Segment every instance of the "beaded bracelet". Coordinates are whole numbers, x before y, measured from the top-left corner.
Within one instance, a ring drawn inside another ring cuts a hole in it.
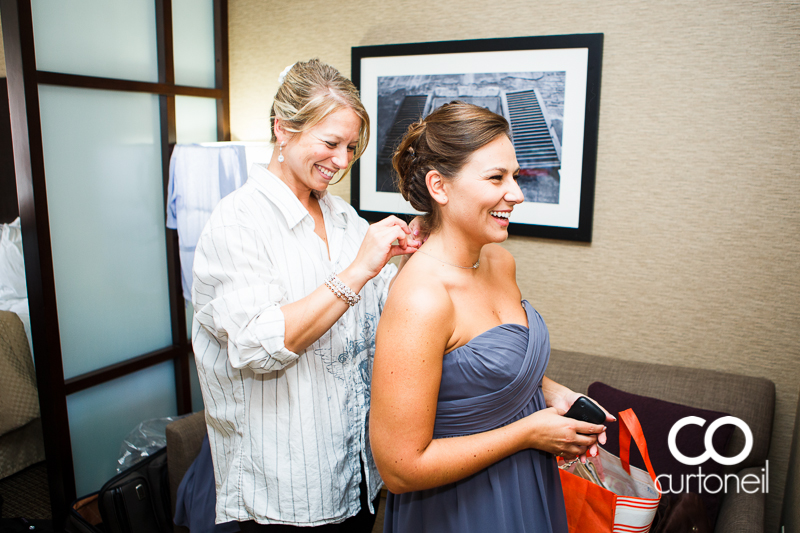
[[[351,307],[360,301],[361,297],[353,291],[338,278],[335,273],[331,273],[325,281],[325,285],[338,297],[348,303]]]

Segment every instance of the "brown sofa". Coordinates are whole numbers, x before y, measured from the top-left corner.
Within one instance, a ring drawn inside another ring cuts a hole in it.
[[[766,461],[770,445],[775,399],[775,386],[770,380],[706,370],[628,361],[612,358],[557,350],[553,350],[547,373],[548,377],[584,394],[591,383],[598,381],[624,391],[703,409],[724,412],[741,419],[749,425],[753,434],[754,446],[749,456],[743,463],[728,468],[727,473],[735,473],[740,477],[750,473],[760,476]],[[200,412],[172,423],[167,428],[169,474],[173,500],[179,483],[194,458],[199,452],[205,428],[204,414]],[[728,494],[723,498],[715,529],[715,533],[756,533],[765,531],[765,497],[763,493],[749,494],[743,492]],[[725,455],[734,456],[744,448],[744,435],[737,427],[734,431]]]

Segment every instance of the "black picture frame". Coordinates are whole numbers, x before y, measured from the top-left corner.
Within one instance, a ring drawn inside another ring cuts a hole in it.
[[[351,203],[360,215],[370,221],[377,221],[391,214],[412,215],[416,213],[397,191],[392,182],[391,152],[408,124],[450,100],[467,100],[492,109],[509,119],[522,172],[520,183],[527,201],[516,206],[509,229],[510,234],[587,242],[591,242],[595,186],[603,42],[603,33],[415,43],[352,47],[352,78],[371,117],[371,139],[366,151],[351,171]]]

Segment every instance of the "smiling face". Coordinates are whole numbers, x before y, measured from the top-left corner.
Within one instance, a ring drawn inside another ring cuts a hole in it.
[[[502,135],[473,153],[469,160],[462,168],[455,179],[446,181],[447,202],[442,208],[443,221],[445,228],[453,229],[468,236],[479,244],[504,241],[508,235],[507,229],[514,206],[524,201],[524,196],[516,181],[519,169],[514,148],[507,135]]]
[[[285,143],[282,150],[284,161],[280,166],[283,179],[298,196],[303,192],[325,190],[338,171],[346,169],[352,160],[362,124],[361,120],[351,108],[345,107],[332,113],[316,125],[294,136],[282,136]],[[280,122],[276,120],[276,129],[280,129]]]

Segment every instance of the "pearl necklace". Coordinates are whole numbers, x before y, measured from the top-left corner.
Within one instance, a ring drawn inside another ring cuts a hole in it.
[[[433,258],[441,262],[451,266],[463,269],[478,269],[480,262],[480,260],[476,261],[472,266],[464,266],[453,264],[438,258],[421,250],[417,250],[417,253],[421,253],[428,256]]]

